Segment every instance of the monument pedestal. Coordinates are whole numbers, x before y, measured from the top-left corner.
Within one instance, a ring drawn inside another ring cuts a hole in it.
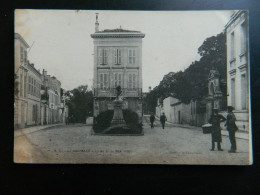
[[[111,124],[111,128],[119,127],[124,128],[126,128],[126,123],[123,117],[122,106],[123,108],[123,100],[119,99],[117,99],[113,101],[114,111],[113,120],[112,118]]]

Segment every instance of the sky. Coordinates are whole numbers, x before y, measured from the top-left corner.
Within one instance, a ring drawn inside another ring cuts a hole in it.
[[[99,30],[118,28],[121,26],[123,29],[140,31],[146,35],[143,39],[142,57],[143,75],[143,91],[148,91],[149,85],[153,88],[159,84],[165,74],[172,72],[182,71],[190,65],[193,61],[201,59],[197,51],[206,38],[217,35],[223,31],[225,25],[230,18],[232,11],[115,11],[85,10],[25,10],[17,9],[15,12],[15,32],[20,34],[31,47],[28,56],[30,63],[34,63],[35,67],[41,71],[45,69],[50,76],[55,76],[62,84],[63,89],[70,90],[81,85],[87,85],[92,88],[93,80],[93,54],[94,48],[93,39],[89,36],[95,32],[95,22],[96,18],[95,13],[99,13]]]

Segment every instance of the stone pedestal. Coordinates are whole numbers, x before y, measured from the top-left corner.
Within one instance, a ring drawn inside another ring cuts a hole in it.
[[[122,109],[123,105],[123,100],[121,99],[117,99],[113,101],[114,111],[114,113],[113,118],[111,123],[111,127],[121,127],[125,128],[126,126],[125,119],[124,121]]]

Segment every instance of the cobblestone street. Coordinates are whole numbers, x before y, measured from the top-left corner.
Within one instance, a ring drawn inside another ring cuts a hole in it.
[[[210,151],[211,142],[211,138],[210,134],[204,134],[197,128],[189,128],[177,127],[168,123],[165,129],[162,129],[158,121],[156,121],[155,128],[151,129],[148,123],[144,123],[144,136],[95,136],[91,135],[91,126],[82,125],[78,124],[66,126],[65,125],[53,127],[25,134],[20,134],[14,138],[14,161],[17,163],[125,163],[144,164],[148,163],[165,164],[249,164],[249,156],[248,139],[237,139],[238,152],[232,154],[228,153],[230,146],[229,140],[227,136],[222,136],[222,147],[224,151]]]

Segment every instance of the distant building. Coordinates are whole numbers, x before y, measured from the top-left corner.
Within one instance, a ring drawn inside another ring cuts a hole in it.
[[[249,79],[248,75],[249,71],[249,60],[248,37],[248,11],[235,11],[232,15],[229,21],[225,27],[226,34],[227,40],[227,91],[228,95],[227,102],[229,106],[233,106],[235,110],[234,110],[237,120],[237,124],[240,130],[244,130],[248,131],[249,111]]]
[[[42,122],[47,124],[51,124],[61,122],[63,121],[62,116],[62,111],[63,105],[61,105],[61,94],[60,96],[61,90],[61,82],[58,80],[53,76],[47,75],[47,71],[43,69],[42,76],[42,108],[46,111],[42,111],[44,116]]]
[[[130,109],[138,113],[141,121],[142,113],[142,39],[145,35],[139,31],[125,30],[121,28],[99,31],[99,27],[98,18],[96,18],[95,34],[90,34],[94,41],[94,117],[95,117],[102,112],[113,108],[112,102],[116,95],[116,87],[121,85],[122,91],[122,95],[124,99],[124,109]]]

